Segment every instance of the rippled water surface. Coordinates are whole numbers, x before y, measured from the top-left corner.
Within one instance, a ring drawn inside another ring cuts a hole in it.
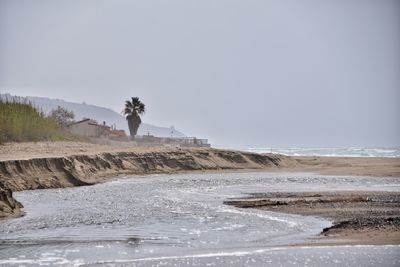
[[[289,244],[299,243],[320,232],[322,228],[329,226],[330,222],[319,218],[282,214],[252,209],[241,209],[221,204],[226,198],[244,196],[248,192],[331,190],[379,190],[400,191],[400,184],[396,178],[341,177],[306,174],[253,172],[255,173],[239,173],[158,175],[142,177],[126,177],[110,182],[93,186],[63,189],[42,190],[19,192],[14,195],[25,205],[26,216],[0,222],[0,265],[108,265],[112,266],[127,265],[208,265],[263,266],[267,264],[288,265],[294,264],[337,265],[356,263],[363,265],[400,266],[400,248],[396,246],[369,246],[324,248],[298,247],[285,247]]]

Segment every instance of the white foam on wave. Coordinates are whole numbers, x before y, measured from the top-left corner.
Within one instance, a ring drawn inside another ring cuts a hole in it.
[[[225,252],[205,253],[201,254],[179,255],[168,256],[152,257],[133,259],[121,260],[117,260],[109,262],[98,262],[98,264],[117,263],[129,263],[151,261],[170,260],[181,259],[200,258],[223,257],[230,257],[234,256],[238,257],[264,253],[276,251],[281,251],[297,249],[307,250],[308,249],[327,249],[331,250],[334,248],[365,248],[374,247],[400,248],[400,245],[385,245],[381,246],[369,245],[322,245],[320,246],[310,246],[288,247],[276,247],[266,248],[251,250],[233,251]]]
[[[112,263],[122,263],[139,262],[148,261],[169,260],[177,259],[198,258],[223,257],[236,256],[245,256],[254,254],[263,253],[270,251],[278,250],[282,250],[282,248],[270,248],[266,249],[260,249],[249,251],[244,251],[222,252],[210,253],[198,254],[169,256],[151,257],[134,259],[122,260],[117,260],[110,262],[97,262],[101,264]]]
[[[246,227],[246,225],[240,224],[232,224],[228,226],[225,226],[214,228],[211,230],[217,231],[221,231],[232,230]]]
[[[63,257],[49,256],[42,255],[42,257],[38,259],[28,259],[16,258],[12,258],[1,260],[0,259],[0,264],[1,266],[10,265],[19,265],[17,266],[32,265],[34,264],[39,265],[56,265],[61,266],[59,265],[76,266],[80,266],[84,264],[83,260],[69,260]]]
[[[269,215],[264,212],[263,213],[257,212],[259,211],[249,212],[240,210],[221,206],[218,209],[219,212],[224,212],[238,214],[248,216],[255,216],[261,218],[270,220],[275,221],[281,222],[286,224],[290,227],[295,227],[299,225],[299,224],[293,221],[288,220]]]
[[[256,153],[270,153],[281,154],[291,156],[316,156],[339,157],[377,157],[400,158],[400,148],[357,148],[353,147],[347,148],[302,148],[298,147],[288,148],[263,148],[251,147],[243,150]]]
[[[132,259],[118,259],[110,261],[97,261],[96,264],[128,263],[152,261],[168,260],[183,259],[200,258],[223,257],[234,257],[232,256],[240,257],[277,251],[281,251],[297,249],[305,250],[310,249],[327,249],[331,250],[334,248],[372,248],[376,247],[383,248],[391,248],[400,249],[400,245],[382,245],[378,246],[374,245],[322,245],[320,246],[309,246],[287,247],[279,247],[261,248],[250,250],[226,251],[207,253],[184,255],[161,256],[157,257],[151,257]],[[81,266],[86,263],[82,260],[71,260],[61,257],[43,257],[38,259],[29,259],[13,258],[2,260],[0,260],[0,265],[29,265],[33,264],[46,265],[54,265]]]

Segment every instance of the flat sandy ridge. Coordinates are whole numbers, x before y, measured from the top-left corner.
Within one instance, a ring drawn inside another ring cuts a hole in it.
[[[280,164],[279,168],[273,171],[288,171],[311,172],[336,175],[351,175],[374,176],[389,176],[400,177],[400,158],[383,158],[361,157],[317,157],[312,156],[308,157],[284,157]],[[0,161],[17,160],[24,160],[36,158],[43,158],[64,157],[76,155],[97,155],[103,153],[130,152],[154,152],[176,150],[176,148],[164,147],[142,147],[122,142],[114,142],[113,145],[105,145],[77,142],[26,142],[24,143],[8,143],[0,146]],[[203,150],[206,151],[210,149],[206,148],[198,148],[199,151]]]
[[[82,142],[75,142],[61,141],[59,142],[33,142],[11,143],[0,145],[0,161],[17,160],[26,160],[36,158],[43,158],[64,157],[76,155],[96,155],[102,153],[125,152],[129,152],[131,151],[136,152],[165,151],[171,149],[167,147],[141,147],[125,142],[114,142],[113,145],[105,145]]]
[[[341,175],[385,176],[389,176],[400,177],[400,158],[383,158],[361,157],[297,157],[284,157],[280,164],[278,170],[283,171],[316,172],[324,174]],[[36,158],[42,158],[65,157],[76,155],[97,155],[103,153],[130,152],[138,152],[136,153],[167,151],[177,149],[168,147],[145,147],[135,146],[128,143],[119,142],[114,142],[113,145],[104,145],[76,142],[28,142],[24,143],[8,143],[0,146],[0,161],[17,160],[24,160]],[[200,148],[197,150],[209,150],[206,148]]]
[[[315,172],[324,174],[337,175],[350,175],[373,176],[381,176],[400,177],[400,158],[388,158],[366,157],[316,157],[312,156],[308,157],[305,156],[301,157],[290,157],[297,162],[293,165],[287,167],[293,171]]]

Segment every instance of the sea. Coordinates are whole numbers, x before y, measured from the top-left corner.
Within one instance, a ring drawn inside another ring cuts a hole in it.
[[[304,148],[300,147],[286,148],[270,148],[249,147],[240,150],[257,153],[270,153],[281,154],[291,156],[318,156],[341,157],[375,157],[396,158],[400,158],[400,148],[358,148],[354,147],[350,148]]]

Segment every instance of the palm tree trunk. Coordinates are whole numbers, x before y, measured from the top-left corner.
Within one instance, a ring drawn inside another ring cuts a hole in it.
[[[128,122],[128,125],[130,133],[131,139],[133,140],[136,135],[138,130],[141,123],[141,118],[137,115],[128,115],[126,118]]]

